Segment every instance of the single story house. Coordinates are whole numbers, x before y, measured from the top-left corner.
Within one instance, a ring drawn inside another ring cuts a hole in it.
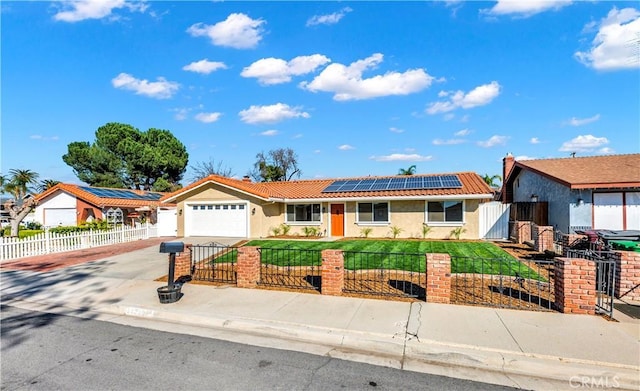
[[[504,184],[501,199],[505,203],[538,201],[548,203],[548,223],[560,232],[573,233],[577,230],[593,229],[634,230],[640,229],[640,154],[610,155],[528,160],[516,160],[509,154],[503,161]]]
[[[70,184],[60,183],[35,196],[38,202],[35,211],[35,221],[39,222],[45,226],[74,226],[84,222],[97,219],[108,220],[113,222],[133,225],[145,218],[155,222],[157,209],[160,205],[160,199],[165,193],[126,189],[117,189],[85,186]],[[174,206],[169,204],[163,204],[168,208]]]
[[[460,227],[464,231],[460,237],[477,239],[479,235],[479,203],[492,200],[493,192],[478,174],[469,172],[451,174],[321,179],[255,183],[247,177],[241,180],[214,175],[204,178],[162,198],[160,202],[177,204],[177,236],[186,236],[266,237],[272,235],[273,229],[285,224],[291,227],[289,235],[304,235],[304,227],[314,227],[322,236],[341,237],[357,237],[363,235],[363,229],[370,230],[369,237],[390,237],[392,227],[401,229],[398,237],[421,237],[423,223],[431,227],[428,238],[448,238],[452,230]]]

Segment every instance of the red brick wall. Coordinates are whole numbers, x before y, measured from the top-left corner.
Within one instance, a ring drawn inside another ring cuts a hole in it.
[[[558,310],[563,313],[584,314],[595,314],[596,296],[596,269],[595,262],[579,258],[556,258],[555,265],[555,303]]]
[[[514,221],[514,234],[516,243],[521,244],[527,241],[531,241],[531,223],[528,221]]]
[[[321,280],[321,293],[324,295],[329,295],[338,296],[342,295],[344,284],[344,262],[342,250],[322,250],[321,257],[322,255]]]
[[[176,254],[174,276],[176,279],[182,276],[191,276],[191,244],[185,244],[185,251]],[[169,258],[170,260],[170,254],[168,254]]]
[[[241,288],[254,288],[256,287],[260,277],[260,254],[259,247],[249,246],[247,247],[242,247],[238,248],[238,252],[236,268],[237,274],[237,286]]]
[[[619,298],[625,298],[635,300],[640,300],[640,253],[629,251],[619,251],[620,258],[616,262],[616,273],[615,296]]]
[[[451,285],[451,262],[449,254],[426,254],[426,301],[433,303],[450,303]]]
[[[542,226],[534,225],[534,230],[533,234],[534,242],[534,247],[537,252],[543,252],[548,250],[553,252],[554,246],[554,241],[553,226]]]

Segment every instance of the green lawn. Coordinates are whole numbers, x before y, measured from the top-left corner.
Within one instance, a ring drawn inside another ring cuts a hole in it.
[[[544,279],[528,267],[494,244],[486,242],[440,241],[366,240],[348,240],[332,242],[318,241],[288,240],[254,240],[244,245],[264,248],[263,257],[269,250],[268,263],[283,266],[289,264],[304,266],[319,265],[319,258],[315,251],[295,251],[299,250],[309,250],[338,249],[345,251],[345,268],[349,270],[368,269],[395,269],[420,272],[424,272],[426,267],[424,253],[448,253],[452,259],[452,273],[500,274],[513,276],[517,273],[524,278]]]

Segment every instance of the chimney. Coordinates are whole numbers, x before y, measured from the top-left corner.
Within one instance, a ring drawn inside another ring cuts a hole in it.
[[[502,202],[505,203],[507,202],[507,192],[511,193],[507,188],[507,183],[508,175],[510,174],[515,163],[515,159],[511,153],[508,153],[506,157],[503,160],[503,168],[502,185],[501,194]]]
[[[252,182],[250,176],[246,175],[244,177],[243,175],[242,181],[245,182]]]

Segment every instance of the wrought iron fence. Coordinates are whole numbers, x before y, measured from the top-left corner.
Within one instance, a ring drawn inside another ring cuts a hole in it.
[[[468,257],[452,256],[451,302],[457,304],[468,304],[520,309],[549,311],[553,309],[555,296],[554,289],[554,260],[538,260],[524,261],[512,259]]]
[[[237,247],[226,246],[216,243],[197,245],[191,245],[191,272],[193,280],[236,284],[236,276]]]
[[[369,252],[359,252],[343,251],[345,269],[343,292],[382,296],[392,296],[416,298],[422,300],[426,300],[426,259],[424,253],[391,253]]]
[[[615,290],[616,265],[619,260],[620,254],[600,247],[595,244],[587,249],[569,250],[567,254],[568,258],[581,258],[593,261],[596,267],[596,312],[613,318],[613,305]]]
[[[260,278],[259,284],[266,286],[276,286],[295,289],[320,290],[321,264],[321,251],[317,250],[287,249],[260,248],[261,259]]]

